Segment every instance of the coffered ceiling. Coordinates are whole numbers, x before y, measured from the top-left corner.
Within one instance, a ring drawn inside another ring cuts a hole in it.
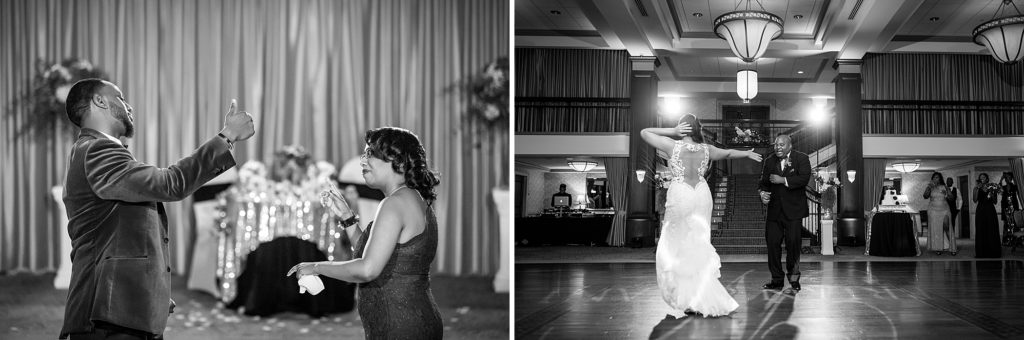
[[[972,43],[971,29],[992,17],[1002,0],[761,0],[764,9],[784,19],[784,34],[770,44],[765,56],[752,66],[759,71],[760,91],[763,95],[831,94],[831,83],[836,74],[832,66],[836,59],[860,59],[867,53],[956,53],[987,54],[985,47]],[[724,0],[516,0],[515,5],[515,44],[519,47],[605,49],[624,49],[634,56],[657,56],[662,65],[656,69],[660,80],[659,91],[663,95],[684,95],[688,93],[731,92],[735,90],[735,74],[739,69],[751,67],[733,56],[726,43],[713,33],[713,20],[721,14],[746,7],[746,1]],[[754,0],[750,6],[761,9]]]

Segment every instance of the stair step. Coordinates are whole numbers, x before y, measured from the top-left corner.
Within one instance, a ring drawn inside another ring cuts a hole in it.
[[[716,250],[718,254],[767,254],[767,246],[730,246],[724,245],[722,246],[715,246]]]
[[[731,229],[722,227],[720,231],[719,237],[725,238],[726,237],[759,237],[763,238],[765,232],[763,228],[759,229]]]
[[[758,245],[762,246],[766,245],[766,241],[764,237],[758,237],[712,237],[711,241],[712,245],[716,246],[723,245]]]

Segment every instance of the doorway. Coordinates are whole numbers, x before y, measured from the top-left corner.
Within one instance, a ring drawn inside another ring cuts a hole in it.
[[[960,226],[960,238],[970,238],[970,225],[970,202],[971,198],[969,191],[965,191],[969,183],[969,177],[966,175],[958,176],[958,193],[962,200],[962,205],[959,212]]]
[[[523,217],[523,191],[525,187],[526,181],[526,176],[520,175],[515,175],[515,179],[514,186],[515,184],[514,213],[514,217]]]

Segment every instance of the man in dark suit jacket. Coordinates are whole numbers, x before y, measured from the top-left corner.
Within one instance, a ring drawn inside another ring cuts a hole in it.
[[[781,135],[775,139],[775,152],[765,160],[759,186],[762,201],[767,204],[766,234],[769,268],[772,276],[771,281],[763,285],[764,289],[782,289],[784,285],[783,278],[784,274],[781,263],[781,244],[785,239],[787,256],[786,259],[787,277],[793,289],[798,291],[802,288],[799,283],[800,276],[799,261],[801,246],[802,219],[809,215],[807,200],[805,194],[805,188],[811,177],[810,161],[806,154],[792,150],[791,138],[786,135]]]
[[[70,121],[82,130],[71,151],[65,181],[64,200],[69,218],[68,231],[72,241],[72,275],[60,339],[148,339],[161,337],[174,304],[170,297],[170,275],[167,218],[162,202],[181,200],[219,174],[236,164],[231,151],[234,142],[247,139],[254,134],[252,118],[248,113],[236,111],[236,103],[232,101],[222,131],[172,167],[160,168],[138,162],[122,143],[120,137],[131,138],[134,134],[132,109],[116,85],[95,78],[77,82],[69,92],[65,107]]]

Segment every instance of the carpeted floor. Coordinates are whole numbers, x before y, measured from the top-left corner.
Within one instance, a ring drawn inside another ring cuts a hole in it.
[[[655,259],[655,247],[643,248],[613,247],[569,246],[553,246],[527,247],[517,246],[514,251],[515,264],[565,263],[653,263]],[[937,255],[925,249],[926,239],[922,237],[918,241],[922,248],[922,255],[914,257],[890,257],[872,256],[864,254],[865,247],[840,247],[835,255],[801,254],[801,262],[849,261],[931,261],[974,260],[975,250],[974,241],[967,239],[957,239],[960,250],[956,256],[952,256],[947,252]],[[722,262],[767,262],[766,254],[722,254]],[[1024,260],[1024,248],[1019,249],[1014,253],[1007,247],[1003,247],[1003,259]]]
[[[185,278],[174,277],[172,297],[179,306],[169,319],[165,334],[166,339],[360,339],[364,337],[357,311],[315,319],[305,315],[288,313],[269,318],[250,317],[222,308],[215,298],[205,293],[185,290]],[[446,339],[509,339],[509,294],[494,293],[491,288],[492,277],[460,278],[436,276],[432,278],[432,289],[444,322]],[[57,339],[62,322],[67,291],[52,288],[53,274],[32,275],[19,274],[6,276],[0,274],[0,339]]]

